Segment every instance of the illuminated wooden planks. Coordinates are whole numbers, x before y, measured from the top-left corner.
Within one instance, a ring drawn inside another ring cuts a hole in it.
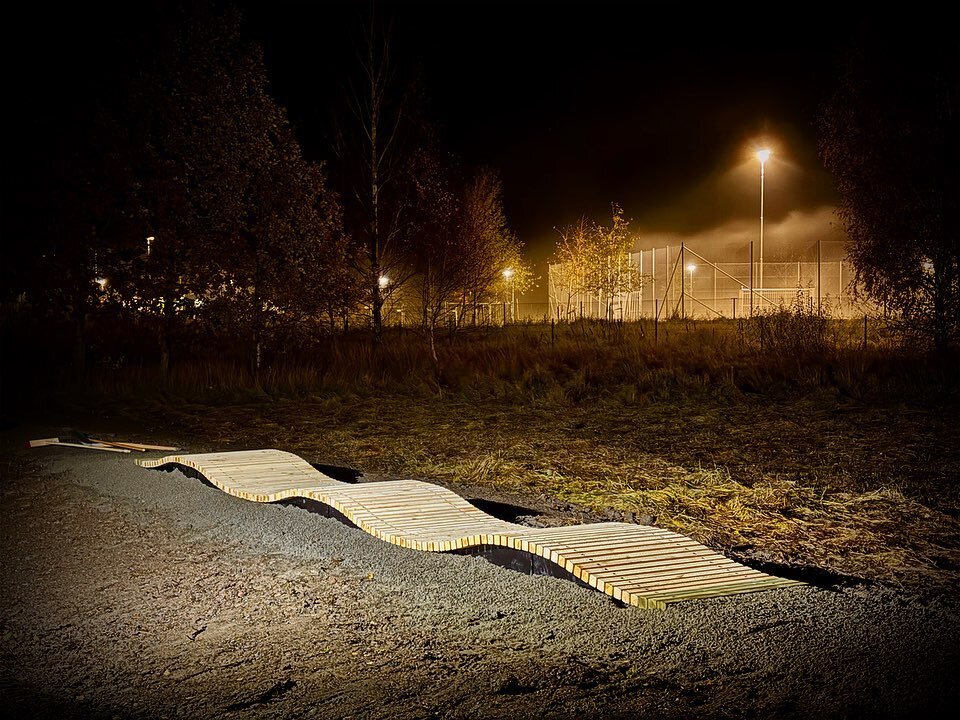
[[[542,557],[586,584],[625,603],[643,608],[662,608],[672,603],[790,586],[802,583],[772,576],[741,565],[695,541],[662,528],[621,523],[605,523],[537,529],[522,526],[491,517],[446,488],[415,480],[354,484],[343,483],[327,477],[297,455],[275,450],[249,451],[179,455],[137,462],[148,469],[174,463],[196,470],[213,485],[234,496],[256,502],[272,502],[301,496],[332,508],[362,530],[383,541],[409,549],[434,552],[447,552],[481,546],[502,547]]]

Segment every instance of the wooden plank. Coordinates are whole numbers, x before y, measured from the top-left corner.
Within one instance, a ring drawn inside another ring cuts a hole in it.
[[[172,446],[156,445],[140,443],[113,441],[109,441],[95,438],[91,438],[91,441],[109,444],[119,447],[124,447],[132,450],[151,451],[177,451],[179,448]]]
[[[552,543],[544,543],[537,545],[556,554],[562,554],[569,559],[588,556],[598,559],[612,557],[623,552],[631,553],[641,550],[656,552],[662,549],[695,551],[705,547],[694,543],[682,543],[661,538],[636,541],[621,541],[614,544],[600,545],[575,545],[571,544],[561,548],[556,548]]]
[[[668,591],[673,592],[687,591],[728,586],[735,582],[760,579],[755,576],[734,571],[729,571],[722,573],[715,571],[702,571],[692,576],[674,580],[668,579],[658,580],[653,586],[649,586],[641,589],[654,592],[661,593]],[[635,588],[634,592],[640,592],[641,588]]]
[[[131,453],[129,449],[113,447],[107,445],[87,443],[77,443],[64,441],[54,438],[55,439],[45,439],[30,441],[29,447],[54,446],[80,448],[121,453]],[[53,442],[48,441],[53,440]]]

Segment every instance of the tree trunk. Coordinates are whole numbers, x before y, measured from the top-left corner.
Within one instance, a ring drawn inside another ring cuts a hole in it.
[[[169,375],[171,363],[171,339],[173,320],[173,298],[168,294],[163,297],[163,313],[160,330],[160,364],[161,378],[165,382],[169,379]]]
[[[75,314],[74,321],[73,364],[73,375],[75,380],[79,380],[84,376],[86,361],[85,334],[86,314],[81,310]]]
[[[946,274],[942,265],[935,266],[934,286],[933,338],[935,350],[940,351],[946,350],[949,344],[946,294],[948,290],[944,281]]]
[[[260,383],[263,327],[263,311],[261,298],[257,295],[254,299],[254,314],[251,361],[251,369],[254,385],[258,387]]]
[[[372,308],[373,342],[375,346],[380,344],[382,333],[382,299],[380,291],[381,263],[381,253],[379,231],[379,157],[378,134],[380,103],[380,95],[378,88],[377,75],[374,71],[375,61],[372,35],[369,46],[370,102],[370,149],[371,197],[370,256],[372,275]]]
[[[259,387],[260,382],[263,323],[264,312],[262,295],[264,280],[263,264],[260,252],[262,245],[258,236],[250,234],[247,239],[252,248],[254,261],[252,320],[252,343],[250,360],[251,366],[251,371],[255,387]]]
[[[431,355],[434,365],[434,371],[438,395],[442,397],[441,370],[438,357],[436,352],[435,335],[435,329],[437,318],[435,312],[431,318],[429,325],[429,334]]]
[[[379,265],[375,265],[374,276],[372,287],[372,313],[373,339],[375,346],[380,344],[382,333],[382,312],[383,300],[379,283]]]

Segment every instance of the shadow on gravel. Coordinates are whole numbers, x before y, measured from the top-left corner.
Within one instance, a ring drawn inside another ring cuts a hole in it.
[[[353,468],[319,463],[309,463],[312,467],[332,479],[347,483],[355,484],[359,483],[361,477],[363,477],[363,473]]]
[[[797,580],[822,589],[837,591],[847,588],[859,586],[870,585],[870,581],[853,576],[836,573],[820,568],[808,566],[801,567],[789,565],[747,557],[733,556],[732,559],[744,565],[768,574],[793,580]]]
[[[504,521],[517,523],[521,518],[527,517],[538,516],[543,514],[536,510],[522,506],[479,498],[467,498],[467,502],[487,514]]]
[[[325,517],[334,519],[351,528],[357,528],[357,525],[333,507],[310,498],[298,497],[283,499],[271,504],[283,506],[292,506]]]

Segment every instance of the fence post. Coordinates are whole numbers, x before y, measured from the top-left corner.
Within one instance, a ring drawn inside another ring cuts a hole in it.
[[[654,297],[654,334],[655,344],[659,343],[658,342],[658,334],[659,314],[658,299]]]
[[[821,239],[818,237],[817,244],[817,311],[818,317],[821,313]]]
[[[685,259],[685,243],[681,243],[680,257],[681,283],[681,300],[682,318],[686,321],[685,298],[685,274],[686,270]]]
[[[842,269],[843,261],[841,260],[838,264],[838,276],[839,280],[838,297],[838,309],[840,313],[841,317],[843,317],[843,292]]]
[[[554,346],[555,340],[555,322],[553,318],[551,318],[551,348],[555,347]]]

